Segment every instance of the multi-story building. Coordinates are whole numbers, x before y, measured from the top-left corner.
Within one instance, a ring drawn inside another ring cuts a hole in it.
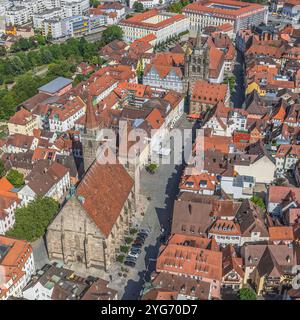
[[[74,273],[74,271],[64,268],[59,263],[55,263],[52,265],[45,265],[42,270],[39,270],[36,275],[32,276],[31,280],[23,290],[22,295],[25,299],[30,300],[79,300],[83,296],[85,292],[89,287],[87,279],[79,276]]]
[[[141,38],[151,33],[153,33],[157,38],[157,43],[163,42],[172,37],[188,30],[189,28],[189,19],[183,15],[179,14],[175,14],[164,12],[160,12],[155,9],[141,13],[137,14],[130,18],[121,21],[119,25],[122,29],[124,33],[123,37],[125,41],[132,42],[137,39]]]
[[[58,106],[55,105],[51,107],[51,112],[48,118],[49,120],[49,127],[51,132],[58,132],[62,133],[67,131],[73,128],[75,124],[75,122],[85,114],[85,105],[83,101],[78,97],[71,100],[62,105]]]
[[[277,176],[281,176],[289,170],[294,170],[295,165],[299,159],[300,157],[300,145],[281,144],[279,147],[276,154],[275,153],[276,167],[276,174]]]
[[[146,85],[157,88],[159,90],[174,90],[178,92],[184,92],[185,85],[184,84],[185,79],[184,78],[183,68],[184,64],[184,54],[163,53],[159,53],[152,59],[151,63],[146,65],[144,72],[143,79],[143,84]]]
[[[7,300],[10,296],[21,297],[22,295],[22,290],[30,280],[31,275],[35,272],[35,268],[33,254],[31,246],[27,241],[14,239],[2,236],[0,236],[0,280],[1,278],[0,287],[0,300]]]
[[[89,32],[90,30],[90,21],[89,17],[84,16],[80,15],[76,15],[78,16],[73,16],[66,18],[62,20],[62,32],[64,36],[70,37],[74,37],[83,35]]]
[[[42,30],[44,29],[43,26],[44,21],[48,21],[52,19],[61,17],[62,13],[62,9],[60,8],[55,8],[51,9],[48,9],[42,12],[43,13],[35,14],[33,16],[33,27],[36,29]]]
[[[227,23],[231,23],[234,27],[234,33],[236,33],[242,29],[248,29],[259,24],[267,22],[267,15],[268,11],[266,6],[250,3],[231,0],[203,0],[187,5],[183,10],[183,14],[190,18],[190,30],[194,31],[201,30],[208,26],[218,26]]]
[[[222,273],[222,253],[218,250],[218,246],[214,245],[216,241],[195,236],[189,236],[174,234],[169,240],[167,245],[163,247],[158,257],[156,265],[156,272],[166,273],[183,276],[206,282],[211,284],[211,293],[212,299],[220,299],[220,292]]]
[[[33,168],[25,180],[26,184],[18,193],[19,197],[25,205],[34,200],[37,196],[46,197],[50,197],[58,201],[62,199],[62,198],[70,187],[70,170],[62,165],[56,162],[49,164],[49,162],[44,160],[40,160],[35,163]]]
[[[18,206],[19,206],[21,201],[19,200],[16,192],[11,192],[14,188],[14,186],[4,177],[0,179],[0,235],[4,235],[8,230],[12,228],[15,222],[15,211]]]
[[[54,18],[50,19],[46,19],[42,21],[41,26],[41,32],[43,36],[47,36],[52,38],[53,39],[57,39],[63,37],[65,37],[64,36],[62,28],[62,20],[59,18]]]
[[[7,122],[8,126],[9,134],[20,133],[20,134],[29,135],[33,135],[33,131],[38,128],[38,122],[36,117],[30,112],[25,109],[21,109],[15,113]]]

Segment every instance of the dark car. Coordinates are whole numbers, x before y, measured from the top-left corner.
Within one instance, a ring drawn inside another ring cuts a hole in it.
[[[145,239],[148,235],[148,234],[141,232],[140,231],[137,235],[137,237],[141,237]]]
[[[144,245],[140,243],[135,243],[137,244],[133,244],[131,248],[133,250],[141,250],[141,247]]]
[[[131,261],[126,261],[125,260],[124,265],[131,267],[135,267],[135,262]]]
[[[139,254],[141,253],[141,249],[136,247],[135,248],[131,248],[131,250],[130,251],[134,253]]]
[[[135,240],[144,242],[145,240],[145,238],[143,237],[137,236]]]
[[[128,256],[127,256],[125,260],[126,261],[131,261],[136,262],[137,258],[136,257]]]

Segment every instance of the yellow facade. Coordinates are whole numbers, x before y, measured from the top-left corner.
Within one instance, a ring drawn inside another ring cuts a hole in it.
[[[259,86],[256,82],[253,82],[249,84],[246,89],[246,93],[247,95],[251,93],[252,91],[256,90],[257,92],[260,96],[264,96],[266,93],[266,91]]]

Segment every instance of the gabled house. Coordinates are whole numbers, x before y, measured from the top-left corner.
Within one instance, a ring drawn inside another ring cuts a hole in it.
[[[264,183],[268,184],[272,182],[274,178],[274,175],[276,167],[274,159],[272,158],[261,140],[249,146],[246,150],[246,154],[240,156],[240,159],[249,160],[247,161],[235,162],[234,169],[239,175],[243,176],[252,176],[255,180],[256,183]]]
[[[296,259],[293,247],[288,245],[261,244],[251,245],[245,245],[242,249],[242,255],[244,260],[245,274],[244,283],[251,282],[255,287],[257,295],[280,293],[283,285],[288,285],[292,276],[292,268],[296,263]]]
[[[232,245],[228,245],[222,251],[222,290],[231,290],[234,292],[238,291],[243,285],[244,277],[243,262],[243,258],[239,257],[236,250]]]
[[[241,237],[240,246],[242,246],[246,243],[251,243],[267,241],[269,240],[269,235],[265,220],[265,216],[261,209],[250,200],[246,199],[247,200],[243,200],[236,214],[235,221],[239,224],[241,233]]]

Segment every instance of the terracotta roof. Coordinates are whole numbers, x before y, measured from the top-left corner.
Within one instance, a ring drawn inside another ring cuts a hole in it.
[[[197,172],[192,170],[192,173],[187,175],[188,174],[184,174],[181,179],[179,187],[182,190],[186,190],[201,191],[205,190],[214,191],[216,187],[216,177],[213,175],[207,173]]]
[[[218,103],[219,102],[225,102],[226,95],[227,91],[228,88],[226,84],[219,84],[209,83],[205,81],[201,80],[195,82],[192,92],[191,100],[194,101],[208,104],[212,104],[214,105]]]
[[[109,282],[102,279],[98,279],[97,281],[93,283],[85,293],[81,299],[82,300],[114,300],[116,297],[118,292],[116,290],[109,288]]]
[[[211,47],[209,50],[209,76],[212,78],[218,78],[219,76],[219,74],[224,63],[224,60],[225,56],[222,50],[219,49],[214,47]]]
[[[26,178],[27,186],[32,190],[39,196],[45,196],[53,186],[60,182],[66,175],[69,171],[69,169],[58,163],[54,162],[50,164],[48,160],[38,160],[35,164],[32,171],[28,174]]]
[[[237,254],[236,249],[231,245],[227,245],[222,252],[223,257],[222,261],[223,269],[223,277],[227,276],[232,271],[237,273],[241,278],[241,281],[244,277],[243,264],[242,258],[238,257]]]
[[[271,185],[268,190],[268,202],[275,203],[280,203],[290,194],[292,194],[297,202],[300,202],[300,188],[284,186],[279,186]]]
[[[223,219],[217,219],[213,224],[209,230],[209,234],[214,235],[222,235],[226,236],[228,235],[232,236],[233,235],[238,236],[242,235],[241,234],[240,228],[238,224],[231,220]]]
[[[289,226],[275,226],[273,227],[269,227],[270,242],[271,241],[283,241],[287,240],[292,241],[294,240],[293,228]]]
[[[163,124],[165,120],[164,119],[161,113],[158,109],[156,109],[156,108],[152,110],[145,119],[149,124],[152,128],[153,129],[159,129]]]
[[[8,123],[19,125],[25,125],[29,122],[32,121],[33,117],[32,113],[23,108],[18,111],[9,119]]]
[[[296,264],[296,261],[293,248],[286,245],[280,245],[252,244],[248,244],[242,247],[242,254],[244,261],[245,266],[250,267],[259,267],[259,271],[261,275],[265,275],[267,273],[271,273],[275,267],[275,271],[279,269],[279,271],[285,270],[287,271],[291,271],[292,266]]]
[[[157,272],[168,272],[176,274],[186,275],[191,277],[198,276],[212,280],[221,281],[222,275],[222,254],[221,252],[204,249],[195,246],[191,243],[186,242],[185,245],[181,245],[170,243],[163,247],[158,257],[156,267]],[[186,241],[189,241],[189,236],[185,236]]]
[[[4,282],[0,283],[0,299],[6,295],[12,285],[16,285],[19,280],[23,277],[25,273],[23,270],[25,268],[25,264],[32,253],[32,249],[30,245],[27,241],[14,239],[3,236],[0,235],[0,245],[3,246],[8,247],[8,252],[3,256],[5,257],[0,257],[0,278],[4,277]],[[5,287],[4,284],[9,282],[11,279],[12,283],[9,288]]]
[[[188,5],[183,8],[183,12],[197,12],[205,14],[206,13],[212,14],[213,16],[224,17],[232,19],[236,19],[240,16],[248,13],[250,14],[259,9],[263,10],[265,8],[258,4],[243,2],[239,1],[225,0],[210,0],[194,3]],[[212,7],[211,4],[216,4],[227,5],[237,7],[237,9],[233,9],[231,10],[227,8],[219,7]]]
[[[284,157],[293,156],[299,159],[300,159],[300,145],[299,145],[281,144],[278,149],[275,156],[276,158],[280,158]]]
[[[163,28],[176,22],[187,18],[184,15],[180,14],[173,15],[163,20],[156,23],[154,23],[146,22],[146,20],[159,14],[159,12],[157,9],[153,9],[142,13],[135,14],[134,16],[127,19],[123,20],[118,24],[123,25],[129,25],[137,27],[146,27],[154,30],[158,30]]]
[[[85,175],[77,189],[77,196],[83,199],[80,203],[83,208],[106,238],[108,236],[116,222],[127,199],[132,189],[134,182],[121,164],[101,164],[95,161]]]
[[[15,133],[17,134],[10,135],[7,140],[6,145],[9,145],[14,146],[20,148],[30,149],[31,146],[35,138],[32,136],[25,135]]]

